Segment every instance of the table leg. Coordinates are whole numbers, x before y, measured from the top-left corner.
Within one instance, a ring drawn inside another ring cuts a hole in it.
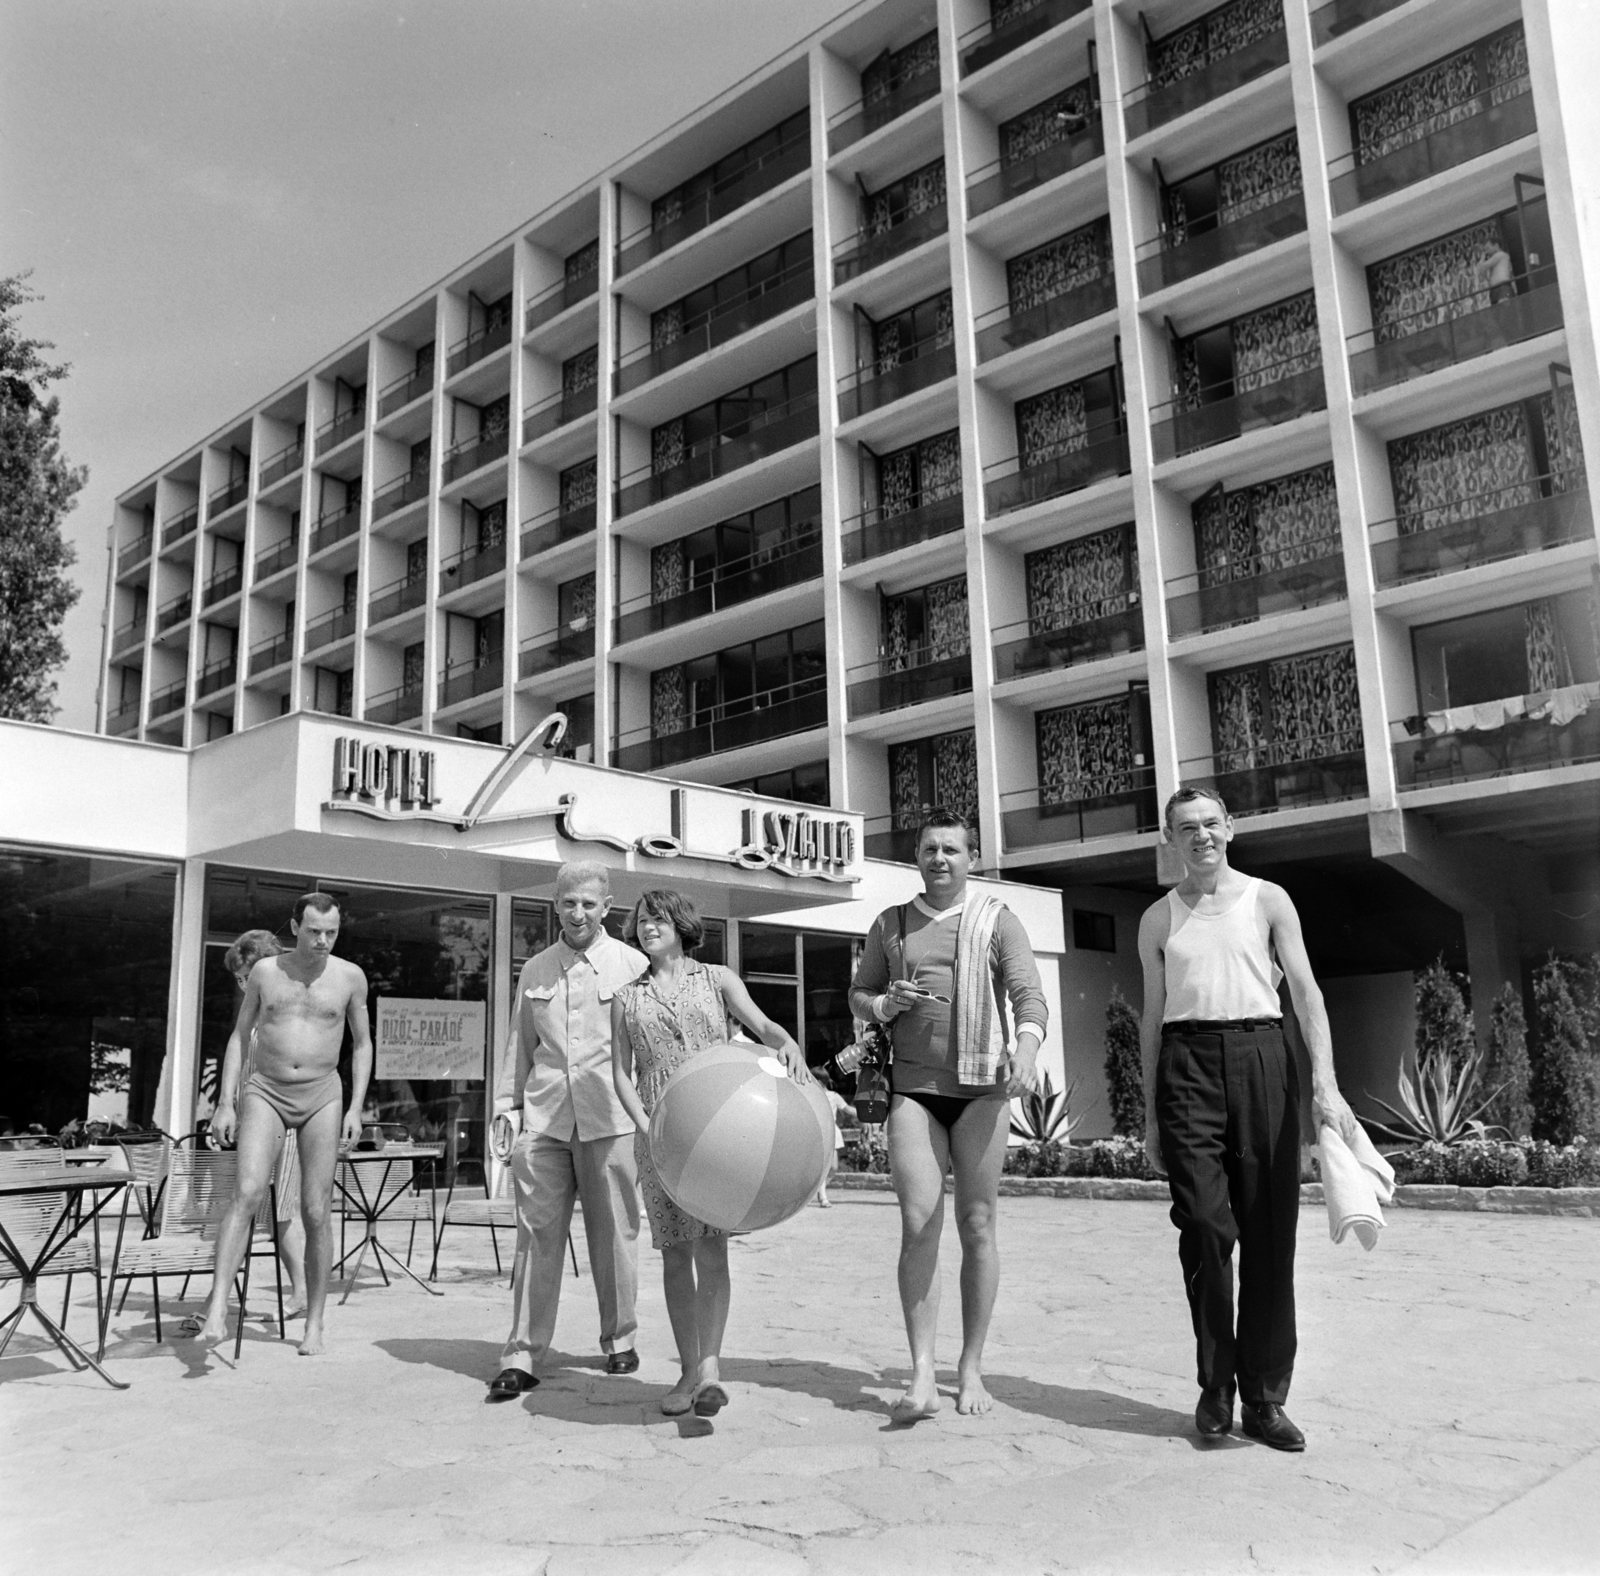
[[[6,1318],[0,1326],[5,1332],[3,1339],[0,1339],[0,1355],[2,1357],[12,1336],[18,1328],[26,1310],[27,1304],[22,1301]]]
[[[444,1296],[443,1290],[429,1284],[406,1265],[400,1257],[374,1237],[375,1260],[382,1269],[382,1260],[379,1255],[387,1256],[406,1275],[432,1296]]]
[[[99,1363],[57,1326],[37,1303],[32,1303],[34,1316],[42,1323],[56,1345],[70,1361],[77,1357],[76,1367],[88,1366],[115,1389],[125,1390],[130,1387],[127,1382],[115,1380]]]
[[[347,1284],[345,1292],[340,1301],[341,1306],[347,1301],[350,1294],[354,1290],[367,1249],[369,1243],[372,1239],[365,1235],[356,1250],[352,1250],[355,1257],[355,1263],[347,1279]],[[344,1258],[348,1259],[351,1255],[347,1254]],[[341,1266],[346,1260],[340,1260]]]

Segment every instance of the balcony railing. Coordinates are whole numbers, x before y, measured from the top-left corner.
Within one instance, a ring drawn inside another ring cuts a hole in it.
[[[877,363],[858,369],[839,380],[840,421],[846,421],[954,376],[956,361],[954,339],[946,334],[930,336],[906,346],[898,352],[898,359],[887,365]]]
[[[1401,519],[1373,523],[1371,548],[1376,582],[1383,588],[1532,554],[1590,538],[1593,532],[1592,508],[1583,471],[1556,477],[1543,477],[1415,512]]]
[[[842,550],[844,564],[851,565],[919,543],[960,531],[964,523],[963,495],[958,491],[893,515],[885,515],[881,508],[871,508],[843,522]]]
[[[260,468],[259,487],[264,489],[300,469],[304,461],[305,451],[303,440],[298,440],[263,461]]]
[[[355,633],[357,619],[356,608],[338,608],[307,625],[305,639],[305,650],[309,653],[351,636]]]
[[[1417,132],[1415,139],[1367,161],[1357,162],[1354,152],[1332,161],[1329,166],[1332,207],[1339,215],[1536,132],[1537,127],[1529,80],[1525,76],[1417,119],[1410,128]]]
[[[524,560],[558,545],[594,532],[597,521],[597,503],[592,501],[563,510],[559,506],[524,521],[520,544],[520,556]]]
[[[840,285],[946,232],[948,227],[948,202],[941,201],[926,209],[906,217],[877,233],[858,232],[840,243],[835,250],[833,264],[835,285]]]
[[[1392,386],[1561,329],[1564,323],[1562,303],[1553,268],[1545,268],[1521,279],[1533,287],[1490,305],[1487,290],[1472,291],[1412,314],[1393,325],[1400,333],[1379,343],[1371,330],[1349,337],[1352,389],[1357,396]],[[1467,310],[1442,322],[1432,321],[1440,310],[1465,305]]]
[[[1276,30],[1255,39],[1235,52],[1212,61],[1200,70],[1164,86],[1154,89],[1148,82],[1130,91],[1124,100],[1126,133],[1129,140],[1170,122],[1288,63],[1287,34],[1281,23]]]
[[[163,549],[171,548],[188,537],[195,531],[198,521],[198,505],[192,505],[179,514],[170,518],[163,523],[161,534],[161,545]]]
[[[659,602],[642,597],[621,607],[615,620],[615,641],[620,644],[819,577],[823,569],[820,522],[813,520],[796,525],[794,538],[778,547],[719,564],[711,580]]]
[[[356,534],[359,528],[360,516],[359,500],[318,516],[310,536],[309,551],[314,556],[339,542]],[[375,508],[374,517],[378,514]]]
[[[996,27],[990,19],[965,33],[958,42],[963,77],[979,70],[1090,7],[1092,0],[1035,0],[1031,5],[1010,7],[1002,24]]]
[[[1187,279],[1305,231],[1307,226],[1304,194],[1298,185],[1279,188],[1267,203],[1231,220],[1218,213],[1189,224],[1183,232],[1168,232],[1140,247],[1137,267],[1140,292],[1147,294]]]
[[[689,446],[686,459],[676,465],[657,472],[637,471],[623,478],[614,499],[615,515],[621,517],[757,462],[817,435],[819,417],[816,391],[812,390],[794,397]]]
[[[807,168],[810,162],[809,127],[747,165],[701,196],[691,200],[680,215],[666,224],[637,231],[619,243],[617,273],[622,275],[733,212]]]
[[[1001,795],[1001,834],[1004,851],[1009,852],[1067,842],[1082,843],[1097,838],[1151,832],[1158,829],[1160,814],[1153,766],[1139,765],[1103,779],[1079,784],[1077,798],[1046,800],[1042,790],[1034,788]]]
[[[243,579],[242,565],[236,565],[212,576],[202,587],[202,608],[210,608],[241,590]]]
[[[422,573],[403,577],[379,589],[369,600],[368,623],[371,627],[424,605],[427,597],[427,581]]]
[[[185,591],[157,609],[155,628],[158,635],[181,624],[190,617],[192,610],[192,593]]]
[[[1392,723],[1390,731],[1399,788],[1418,789],[1579,765],[1600,760],[1600,684],[1586,682],[1555,691],[1508,698],[1499,704],[1499,725],[1479,726],[1497,710],[1492,704],[1436,713]]]
[[[887,656],[849,671],[847,697],[848,714],[851,719],[886,713],[928,701],[972,692],[972,670],[970,646],[964,641],[956,643],[948,642],[917,648],[896,656]]]
[[[1086,123],[1082,131],[1064,137],[1034,155],[1008,163],[1002,161],[980,168],[968,184],[967,201],[969,215],[975,217],[991,210],[1072,170],[1090,163],[1104,154],[1104,129],[1097,116]]]
[[[212,492],[208,497],[208,520],[213,519],[244,501],[248,493],[248,477],[240,477],[229,481],[226,485]]]
[[[1398,7],[1406,0],[1331,0],[1313,12],[1311,17],[1314,45],[1320,46]]]
[[[254,562],[252,576],[254,583],[258,584],[285,569],[294,566],[298,557],[299,543],[297,538],[291,537],[260,554]]]
[[[1167,610],[1169,633],[1173,638],[1254,622],[1264,617],[1344,599],[1347,595],[1344,562],[1338,537],[1298,546],[1296,561],[1287,562],[1283,551],[1259,555],[1251,561],[1252,572],[1213,585],[1201,585],[1199,575],[1180,576],[1168,581]]]
[[[595,626],[590,622],[582,628],[563,627],[544,632],[524,643],[518,652],[518,678],[523,679],[557,671],[574,664],[593,660],[595,648]]]
[[[442,709],[501,689],[504,683],[504,648],[492,648],[478,657],[447,667],[442,675],[438,704]]]
[[[293,653],[293,635],[286,632],[254,645],[251,649],[248,668],[249,676],[253,678],[289,662]]]
[[[739,298],[722,303],[709,312],[685,321],[676,339],[657,347],[645,345],[624,359],[613,374],[614,392],[620,396],[814,297],[813,265],[807,260],[750,288]]]
[[[235,684],[237,677],[237,663],[235,658],[230,656],[201,670],[197,676],[196,689],[196,699],[203,698]]]
[[[521,441],[525,444],[553,433],[597,408],[598,386],[598,381],[578,390],[557,394],[526,409],[522,415]]]
[[[387,385],[380,391],[378,413],[380,419],[385,418],[408,405],[432,389],[434,378],[434,365],[430,362],[399,378]]]
[[[503,460],[509,448],[509,428],[503,428],[461,442],[446,451],[443,457],[443,483],[448,484],[496,460]]]
[[[868,818],[863,825],[863,854],[868,858],[915,865],[918,828],[915,821],[908,825],[896,826],[894,816]]]
[[[568,309],[598,294],[598,262],[593,270],[561,281],[527,301],[525,308],[524,332],[530,332],[559,316]]]
[[[940,73],[936,64],[903,79],[886,93],[868,102],[864,99],[856,101],[830,119],[828,133],[829,154],[833,155],[900,117],[919,104],[937,95],[940,89]]]
[[[1243,392],[1222,394],[1235,386],[1232,381],[1202,389],[1200,403],[1190,408],[1175,400],[1152,410],[1152,445],[1156,463],[1235,439],[1247,432],[1277,425],[1326,407],[1326,395],[1321,365],[1295,371]],[[1276,365],[1296,366],[1298,359]],[[1269,367],[1258,370],[1268,372],[1277,368]]]
[[[984,362],[1116,309],[1115,276],[1109,272],[1099,278],[1087,281],[1048,299],[1014,311],[1009,304],[980,315],[976,321],[976,342],[977,360]]]
[[[136,702],[109,713],[106,722],[107,733],[118,736],[136,730],[139,721],[140,711],[139,704]]]
[[[319,458],[362,430],[365,422],[366,406],[362,403],[336,415],[318,429],[315,438],[315,452]]]
[[[441,566],[440,579],[440,594],[444,595],[467,587],[502,571],[506,564],[506,545],[503,538],[497,542],[465,548]]]
[[[408,686],[404,685],[376,696],[368,704],[364,713],[364,720],[375,725],[395,725],[421,716],[423,705],[423,689],[419,683]]]
[[[429,483],[429,473],[424,469],[402,475],[374,492],[372,502],[372,518],[374,522],[427,497]]]
[[[1109,478],[1129,473],[1130,466],[1127,434],[1118,432],[1106,433],[1102,430],[1097,434],[1092,431],[1087,442],[1081,447],[1068,449],[1024,467],[1019,456],[984,467],[985,516],[992,519],[1048,499],[1068,494]]]
[[[187,686],[184,680],[153,693],[150,700],[149,715],[152,721],[183,709],[186,703]]]
[[[114,629],[110,652],[115,659],[142,644],[145,635],[147,620],[141,615]]]
[[[1125,594],[1080,606],[1078,621],[1062,626],[1052,626],[1037,618],[998,628],[993,650],[996,682],[1029,677],[1038,673],[1073,667],[1144,649],[1143,615],[1136,595]]]
[[[669,734],[652,736],[648,730],[620,737],[612,753],[612,765],[620,769],[641,772],[658,771],[679,763],[824,727],[827,722],[827,699],[824,679],[814,678],[753,694],[706,710],[694,725]]]
[[[503,318],[473,332],[450,348],[447,359],[446,377],[453,377],[508,344],[511,338],[511,319],[509,311]]]
[[[1265,742],[1247,749],[1225,752],[1180,763],[1180,778],[1185,784],[1216,786],[1233,815],[1267,812],[1360,798],[1367,793],[1364,756],[1358,729],[1295,740]]]
[[[149,558],[153,547],[154,531],[146,533],[120,548],[117,557],[117,573],[119,577],[126,574]]]

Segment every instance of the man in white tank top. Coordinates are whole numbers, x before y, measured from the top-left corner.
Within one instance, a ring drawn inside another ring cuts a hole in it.
[[[1308,961],[1297,912],[1284,889],[1230,869],[1226,852],[1234,830],[1222,798],[1211,789],[1181,788],[1165,807],[1165,829],[1186,865],[1183,881],[1144,913],[1138,938],[1145,986],[1141,1033],[1147,1107],[1146,1145],[1153,1166],[1169,1178],[1181,1265],[1196,1338],[1200,1399],[1194,1416],[1201,1436],[1218,1437],[1232,1430],[1234,1394],[1239,1394],[1244,1432],[1280,1450],[1302,1451],[1305,1438],[1284,1412],[1296,1348],[1293,1266],[1299,1205],[1299,1081],[1293,1057],[1283,1040],[1277,982],[1284,979],[1310,1055],[1315,1119],[1353,1141],[1359,1125],[1336,1085],[1325,1006]],[[1239,1300],[1235,1324],[1232,1257],[1239,1248]]]

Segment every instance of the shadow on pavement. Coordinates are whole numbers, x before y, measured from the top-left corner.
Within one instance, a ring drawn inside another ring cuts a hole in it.
[[[486,1386],[499,1370],[501,1344],[485,1340],[438,1338],[393,1338],[376,1341],[375,1346],[396,1360],[410,1364],[431,1366],[479,1381]]]
[[[1214,1442],[1203,1441],[1195,1432],[1192,1415],[1101,1390],[1079,1390],[1001,1374],[985,1375],[986,1386],[997,1401],[1016,1410],[1043,1417],[1075,1427],[1145,1436],[1182,1439],[1201,1449],[1214,1448]]]

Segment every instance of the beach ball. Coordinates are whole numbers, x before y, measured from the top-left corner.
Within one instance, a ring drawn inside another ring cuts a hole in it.
[[[724,1044],[708,1048],[671,1074],[655,1106],[648,1133],[649,1154],[666,1191],[678,1206],[695,1218],[725,1231],[744,1233],[772,1226],[799,1212],[820,1187],[833,1151],[834,1115],[819,1085],[792,1081],[783,1063],[760,1046]]]

